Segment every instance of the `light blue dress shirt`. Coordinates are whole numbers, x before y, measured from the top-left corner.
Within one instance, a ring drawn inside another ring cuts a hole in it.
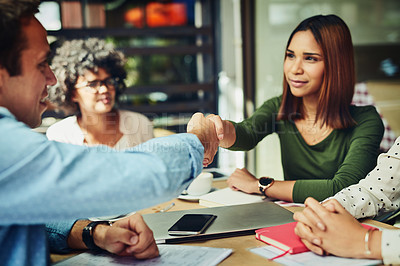
[[[179,134],[151,140],[124,152],[118,152],[103,146],[91,148],[50,141],[43,135],[35,132],[15,118],[7,109],[0,107],[0,126],[1,132],[0,147],[0,265],[45,265],[50,262],[44,223],[53,221],[57,222],[82,217],[95,217],[129,212],[152,206],[177,196],[202,169],[202,164],[204,149],[197,137],[191,134]]]

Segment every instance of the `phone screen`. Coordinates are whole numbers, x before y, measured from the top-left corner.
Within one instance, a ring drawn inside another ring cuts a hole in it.
[[[186,214],[180,218],[168,231],[169,234],[174,235],[193,235],[202,233],[211,223],[217,216],[208,214]]]

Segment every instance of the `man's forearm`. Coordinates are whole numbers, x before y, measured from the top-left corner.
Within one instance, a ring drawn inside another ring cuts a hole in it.
[[[89,224],[91,222],[88,220],[78,220],[73,226],[68,237],[68,238],[67,242],[69,247],[72,249],[87,249],[87,248],[82,239],[82,232],[85,226]]]

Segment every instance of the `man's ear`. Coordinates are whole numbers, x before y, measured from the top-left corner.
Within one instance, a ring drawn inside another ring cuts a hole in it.
[[[6,81],[7,78],[8,80],[9,75],[8,71],[4,68],[5,67],[0,66],[0,94],[2,91],[2,89]]]

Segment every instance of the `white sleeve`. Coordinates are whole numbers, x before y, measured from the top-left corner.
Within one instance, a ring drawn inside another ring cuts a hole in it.
[[[46,137],[50,140],[78,145],[84,145],[84,139],[85,137],[77,122],[77,116],[70,116],[52,125],[47,129],[46,133]]]
[[[384,264],[386,265],[391,264],[400,264],[400,230],[383,230],[382,233],[381,248],[381,252]]]
[[[123,134],[129,138],[130,146],[134,146],[151,139],[154,138],[153,129],[153,125],[151,121],[145,116],[139,113],[123,110],[119,110],[120,116],[120,130]]]
[[[387,153],[381,154],[378,158],[377,166],[363,179],[357,184],[348,187],[337,193],[333,198],[337,199],[345,209],[351,213],[355,218],[372,217],[384,212],[394,211],[399,208],[400,204],[400,137],[398,137],[391,149]]]

